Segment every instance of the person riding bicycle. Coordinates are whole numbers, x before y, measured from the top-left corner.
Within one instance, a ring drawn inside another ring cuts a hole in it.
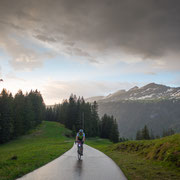
[[[80,129],[76,136],[76,142],[80,141],[82,145],[82,156],[83,154],[83,144],[85,140],[85,132],[84,134],[83,129]]]

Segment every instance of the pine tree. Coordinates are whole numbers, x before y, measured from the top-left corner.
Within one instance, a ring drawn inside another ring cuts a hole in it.
[[[34,91],[31,90],[29,94],[28,95],[31,101],[33,109],[35,116],[34,121],[34,125],[33,125],[34,127],[39,124],[43,121],[45,117],[44,118],[45,107],[42,96],[41,97],[41,93],[36,90]]]
[[[111,117],[105,114],[104,115],[101,120],[101,137],[104,138],[110,138],[111,129],[113,124],[113,119],[114,119],[112,115]]]
[[[148,127],[147,128],[146,124],[142,130],[142,139],[149,140],[150,138]]]
[[[92,128],[93,126],[92,130],[93,136],[98,136],[99,134],[99,122],[98,109],[98,105],[96,101],[95,100],[91,108],[92,110]]]
[[[119,135],[118,126],[115,119],[114,121],[113,119],[113,124],[112,124],[110,136],[110,140],[115,143],[119,142]]]
[[[34,113],[32,102],[28,94],[26,94],[25,99],[24,114],[24,123],[23,121],[25,132],[27,132],[27,131],[35,126],[35,111]]]
[[[82,125],[83,121],[82,123],[83,119],[83,115],[84,115],[82,111],[83,111],[82,108],[80,96],[77,101],[77,120],[76,118],[75,126],[74,126],[76,130],[77,131],[82,128]]]
[[[13,105],[13,101],[12,94],[10,94],[6,91],[8,90],[3,89],[0,95],[0,143],[3,143],[9,141],[13,136],[14,127],[13,126]]]
[[[67,118],[65,123],[66,127],[72,130],[73,125],[75,125],[76,118],[77,118],[76,103],[75,99],[73,94],[72,93],[69,99],[69,102],[67,112]]]
[[[60,123],[65,124],[65,123],[67,120],[68,104],[67,100],[66,99],[60,107],[59,105],[60,111]]]
[[[14,111],[14,137],[20,136],[21,135],[25,133],[24,125],[23,121],[24,122],[25,115],[24,112],[25,102],[25,98],[21,90],[15,95],[14,102],[14,109],[13,107]]]

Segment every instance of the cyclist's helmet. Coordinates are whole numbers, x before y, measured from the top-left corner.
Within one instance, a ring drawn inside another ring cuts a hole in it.
[[[82,133],[83,133],[83,129],[80,129],[79,132]]]

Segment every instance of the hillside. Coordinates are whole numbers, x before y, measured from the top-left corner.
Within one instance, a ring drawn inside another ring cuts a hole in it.
[[[173,100],[148,101],[147,100],[145,101],[124,101],[116,102],[98,103],[99,107],[99,113],[101,117],[104,113],[111,115],[113,115],[117,120],[117,121],[120,133],[121,136],[128,137],[130,138],[135,137],[137,130],[141,129],[146,124],[150,130],[152,129],[154,135],[162,135],[163,129],[173,128],[176,132],[180,132],[180,101],[178,100],[175,101]]]
[[[71,131],[67,129],[62,125],[58,123],[54,122],[49,122],[45,121],[37,128],[26,135],[2,145],[0,145],[0,180],[12,180],[25,174],[51,161],[59,156],[65,152],[72,147],[73,141],[69,138],[65,136],[71,136]]]
[[[134,141],[129,141],[115,144],[111,144],[110,142],[103,140],[99,139],[89,140],[88,144],[102,151],[116,162],[123,171],[129,180],[160,180],[158,179],[165,180],[180,180],[180,134],[175,134],[175,135],[159,139],[154,140]]]
[[[113,145],[112,150],[115,151],[122,151],[134,153],[135,152],[143,156],[147,159],[162,161],[170,163],[170,165],[173,165],[179,168],[180,168],[180,134],[176,134],[171,136],[170,136],[159,139],[154,140],[136,141],[130,141]]]
[[[140,129],[146,124],[149,129],[153,131],[154,135],[161,135],[164,129],[173,128],[176,132],[180,132],[180,88],[174,88],[156,84],[152,83],[147,85],[140,88],[136,87],[133,88],[128,91],[121,90],[101,99],[97,101],[99,106],[99,110],[98,111],[100,116],[103,116],[105,113],[109,115],[113,115],[117,120],[120,134],[122,136],[130,138],[135,138],[136,132]]]

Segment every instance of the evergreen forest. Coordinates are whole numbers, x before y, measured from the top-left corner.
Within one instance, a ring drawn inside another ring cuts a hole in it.
[[[98,105],[95,100],[93,104],[86,102],[85,101],[83,97],[81,97],[77,98],[76,95],[72,94],[68,100],[64,100],[62,104],[58,104],[52,107],[47,107],[46,112],[46,120],[51,121],[55,121],[65,125],[65,127],[71,129],[73,132],[74,137],[76,133],[79,129],[83,129],[87,137],[95,137],[99,136],[102,138],[107,138],[111,140],[113,142],[118,142],[119,140],[119,135],[118,126],[113,116],[109,116],[105,114],[104,115],[101,119],[99,118],[98,113]]]
[[[22,135],[26,134],[29,130],[34,128],[38,125],[44,120],[45,110],[45,105],[42,98],[41,94],[38,90],[32,91],[32,90],[28,93],[24,94],[20,89],[13,98],[12,93],[9,92],[5,89],[3,89],[0,95],[0,144],[7,142],[10,140]]]
[[[22,135],[26,134],[30,130],[41,124],[43,120],[50,121],[55,121],[65,125],[65,127],[72,130],[72,135],[75,136],[79,129],[83,129],[87,137],[98,137],[107,138],[114,142],[119,142],[119,134],[118,127],[116,121],[113,116],[104,115],[100,120],[98,113],[98,105],[95,101],[94,104],[86,103],[83,97],[79,98],[72,94],[68,100],[64,100],[61,104],[57,104],[53,106],[47,107],[44,102],[41,93],[37,90],[33,91],[32,89],[29,93],[24,94],[20,89],[14,96],[10,92],[5,89],[4,88],[0,94],[0,144],[5,143]]]

